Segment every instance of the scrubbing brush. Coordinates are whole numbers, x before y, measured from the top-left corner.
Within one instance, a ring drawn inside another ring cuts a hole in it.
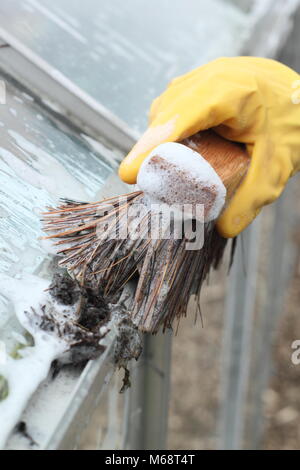
[[[86,203],[64,200],[58,208],[49,208],[43,215],[44,231],[51,234],[44,238],[56,239],[55,245],[62,256],[60,264],[72,272],[82,285],[90,285],[100,289],[104,296],[116,299],[122,288],[135,274],[139,275],[132,307],[132,319],[141,331],[156,333],[161,325],[165,328],[171,327],[175,318],[179,319],[186,314],[187,305],[191,295],[200,295],[201,286],[211,268],[217,268],[222,258],[227,241],[220,236],[215,228],[215,221],[232,196],[245,175],[249,165],[249,158],[244,146],[225,140],[212,131],[203,131],[179,143],[168,143],[158,146],[144,161],[139,171],[136,191],[94,203]],[[202,235],[199,242],[196,235],[200,231]],[[173,215],[168,219],[170,208]]]

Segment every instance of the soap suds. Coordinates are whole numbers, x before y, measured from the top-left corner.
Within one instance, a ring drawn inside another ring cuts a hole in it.
[[[40,330],[36,330],[30,323],[25,313],[33,305],[39,306],[45,303],[47,294],[43,291],[48,287],[48,282],[34,276],[30,276],[25,280],[17,280],[1,274],[0,279],[1,292],[13,302],[16,314],[20,322],[25,329],[31,333],[34,338],[35,344],[34,348],[25,348],[23,351],[23,357],[17,360],[8,356],[4,364],[0,364],[0,374],[7,380],[9,388],[9,394],[5,400],[0,401],[0,407],[1,423],[6,423],[1,425],[0,430],[0,448],[3,447],[8,436],[12,429],[16,424],[28,400],[39,384],[46,378],[51,364],[54,359],[62,354],[67,348],[67,344],[62,340],[54,337]]]
[[[158,203],[166,204],[170,206],[177,205],[191,205],[191,211],[196,213],[196,207],[202,205],[204,209],[204,221],[208,222],[217,218],[225,203],[226,189],[218,175],[209,163],[197,152],[179,143],[168,142],[160,145],[154,149],[142,164],[137,177],[137,185],[150,199],[154,203]]]
[[[1,423],[6,423],[0,427],[0,449],[4,446],[9,435],[17,423],[30,398],[37,388],[47,377],[52,363],[57,359],[63,364],[81,364],[90,359],[94,359],[104,352],[106,346],[104,339],[112,327],[117,328],[118,336],[114,358],[116,366],[124,368],[126,374],[128,361],[133,358],[137,359],[141,351],[141,340],[140,335],[129,319],[126,308],[121,302],[115,305],[109,304],[108,299],[104,299],[99,288],[95,289],[91,286],[81,286],[65,272],[54,274],[51,282],[32,275],[16,279],[0,273],[0,288],[3,295],[11,301],[17,317],[24,330],[30,334],[34,341],[34,345],[28,345],[23,334],[17,332],[14,336],[21,346],[18,351],[18,356],[7,355],[6,360],[0,364],[1,391],[0,400],[0,409]],[[130,385],[128,380],[126,386]]]
[[[33,275],[29,275],[19,281],[1,273],[0,278],[1,293],[12,301],[18,319],[23,328],[31,334],[34,339],[34,347],[25,347],[20,350],[20,359],[14,359],[8,355],[5,362],[0,365],[0,375],[7,381],[9,390],[8,396],[0,402],[0,409],[1,423],[6,423],[0,427],[0,449],[4,444],[9,434],[18,421],[20,415],[32,394],[43,380],[47,377],[51,364],[55,359],[60,358],[68,362],[76,362],[96,356],[97,351],[103,352],[104,346],[99,345],[104,332],[90,331],[84,326],[81,327],[82,313],[78,315],[79,292],[74,292],[74,297],[70,296],[71,286],[66,282],[65,297],[63,297],[64,283],[63,279],[58,279],[54,276],[52,283]],[[88,298],[87,307],[90,313],[93,306]],[[58,289],[58,282],[62,288]]]

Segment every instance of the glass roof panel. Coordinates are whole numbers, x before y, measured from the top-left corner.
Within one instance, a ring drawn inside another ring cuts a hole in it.
[[[145,128],[147,120],[146,114],[152,99],[160,93],[172,78],[219,56],[239,54],[246,38],[251,24],[245,12],[230,2],[218,0],[190,0],[186,2],[179,0],[113,0],[85,0],[84,5],[81,0],[12,0],[0,3],[0,26],[8,31],[28,47],[134,128],[140,131]]]

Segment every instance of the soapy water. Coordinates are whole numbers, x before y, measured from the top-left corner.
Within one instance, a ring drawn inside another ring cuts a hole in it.
[[[9,434],[18,421],[19,417],[31,395],[42,381],[47,377],[52,361],[65,352],[68,348],[67,343],[63,340],[46,333],[30,324],[29,318],[24,314],[34,305],[38,309],[40,305],[46,304],[48,295],[44,292],[49,283],[42,279],[35,276],[29,276],[25,279],[21,280],[13,279],[1,273],[0,280],[1,292],[11,300],[20,323],[27,331],[31,333],[34,339],[34,347],[26,347],[22,350],[20,359],[16,360],[8,355],[6,359],[0,366],[0,375],[5,378],[8,384],[8,395],[4,400],[0,401],[0,414],[1,418],[0,435],[0,448],[3,447]]]

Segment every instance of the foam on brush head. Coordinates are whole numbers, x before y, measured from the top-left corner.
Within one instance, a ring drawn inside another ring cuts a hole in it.
[[[137,185],[150,199],[154,203],[166,204],[170,206],[175,205],[190,205],[194,208],[198,205],[204,209],[204,221],[207,222],[214,220],[218,217],[224,205],[226,196],[226,189],[222,181],[216,172],[212,167],[199,153],[194,151],[186,146],[178,143],[169,142],[160,145],[155,148],[144,161],[140,168],[137,179]]]

